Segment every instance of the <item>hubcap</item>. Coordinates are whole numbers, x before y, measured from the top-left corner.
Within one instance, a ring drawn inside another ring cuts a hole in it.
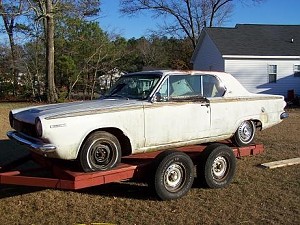
[[[224,157],[220,156],[216,158],[213,163],[212,168],[212,174],[214,178],[218,179],[222,179],[226,174],[228,165],[226,159]]]
[[[167,190],[171,192],[174,192],[180,188],[183,181],[184,173],[184,171],[181,165],[175,164],[173,164],[169,166],[164,175],[164,183]]]
[[[239,135],[241,139],[245,142],[249,141],[252,137],[253,130],[250,122],[246,121],[244,122],[243,122],[239,128]]]

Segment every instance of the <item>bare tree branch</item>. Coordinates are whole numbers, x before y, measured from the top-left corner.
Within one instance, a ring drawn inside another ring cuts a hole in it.
[[[210,26],[214,26],[216,24],[220,24],[225,18],[229,17],[233,6],[233,0],[120,0],[120,10],[123,15],[134,16],[139,13],[146,12],[150,13],[155,17],[161,17],[165,19],[165,25],[161,25],[161,29],[171,31],[170,35],[178,34],[179,31],[190,40],[193,47],[196,48],[196,43],[202,29],[208,21]],[[259,3],[264,0],[238,0],[242,2],[252,2]],[[171,32],[172,30],[177,32]]]

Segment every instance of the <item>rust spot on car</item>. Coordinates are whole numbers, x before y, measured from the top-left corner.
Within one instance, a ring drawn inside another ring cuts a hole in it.
[[[258,95],[251,97],[234,97],[228,98],[230,97],[225,98],[221,97],[222,98],[209,98],[209,100],[210,102],[219,103],[237,102],[242,101],[255,101],[270,100],[274,99],[274,100],[283,98],[279,96],[256,96]]]

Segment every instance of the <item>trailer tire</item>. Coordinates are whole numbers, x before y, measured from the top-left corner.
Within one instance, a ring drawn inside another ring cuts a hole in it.
[[[120,163],[121,159],[121,148],[120,144],[118,140],[115,136],[110,133],[103,131],[97,131],[88,136],[88,138],[84,142],[79,153],[79,159],[81,166],[85,172],[98,171],[103,171],[108,170],[116,166]]]
[[[253,121],[248,120],[242,122],[235,133],[232,138],[232,142],[237,146],[239,147],[246,146],[250,145],[254,138],[256,129],[255,125]]]
[[[203,184],[207,187],[212,188],[221,188],[225,187],[230,184],[234,176],[236,168],[236,159],[234,154],[231,148],[223,144],[216,143],[210,145],[206,147],[202,154],[202,157],[199,164],[197,166],[197,177],[201,182]]]
[[[167,200],[176,199],[181,197],[185,195],[190,189],[193,183],[194,179],[194,165],[190,157],[186,154],[182,152],[172,150],[168,150],[161,153],[156,157],[154,162],[155,166],[154,175],[151,179],[150,184],[153,187],[156,194],[161,200]]]

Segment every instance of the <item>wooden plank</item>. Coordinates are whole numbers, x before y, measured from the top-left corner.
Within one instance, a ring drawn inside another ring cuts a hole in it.
[[[9,174],[0,174],[0,183],[3,184],[23,185],[26,186],[34,186],[38,187],[51,188],[62,189],[71,190],[75,190],[75,181],[56,179],[58,178],[47,178],[39,177],[19,176],[13,176]]]
[[[277,168],[282,167],[293,165],[300,164],[300,158],[291,158],[293,159],[289,159],[277,161],[266,163],[261,164],[261,166],[262,166],[269,169]]]

